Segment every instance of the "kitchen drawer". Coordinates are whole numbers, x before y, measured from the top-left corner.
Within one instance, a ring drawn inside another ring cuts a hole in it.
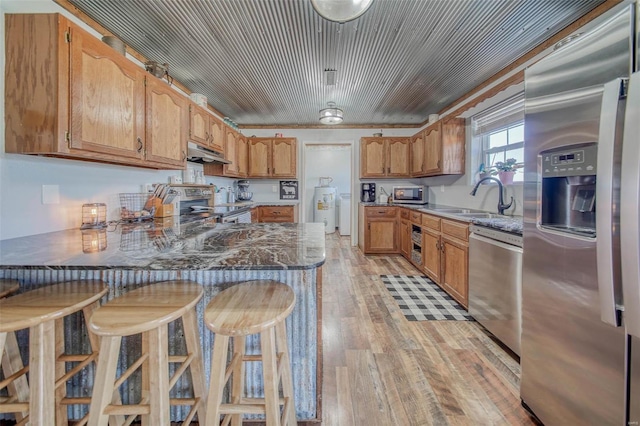
[[[371,218],[395,218],[398,210],[394,207],[369,207],[364,210],[366,210],[366,217]]]
[[[260,206],[260,222],[294,222],[294,210],[293,206]]]
[[[411,211],[410,214],[411,220],[413,223],[420,224],[422,223],[422,213],[415,211]]]
[[[440,230],[441,223],[441,219],[438,217],[433,216],[425,214],[423,214],[422,217],[422,225],[427,228],[438,231]]]
[[[408,209],[402,208],[400,210],[400,215],[401,219],[404,219],[409,220],[410,215],[410,211]]]
[[[442,233],[459,239],[464,241],[468,241],[468,235],[469,225],[466,223],[457,222],[448,220],[442,220]]]

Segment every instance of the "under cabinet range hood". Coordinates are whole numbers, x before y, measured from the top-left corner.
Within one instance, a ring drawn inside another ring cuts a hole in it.
[[[221,153],[211,150],[207,149],[196,144],[192,142],[188,142],[187,156],[187,160],[191,162],[206,163],[216,162],[226,164],[232,163],[223,157]]]

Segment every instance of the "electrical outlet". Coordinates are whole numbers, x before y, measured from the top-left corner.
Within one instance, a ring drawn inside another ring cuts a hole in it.
[[[60,202],[59,189],[59,185],[42,185],[42,204],[59,204]]]
[[[440,187],[442,193],[446,192],[445,191],[445,186],[443,185],[441,185],[441,189]]]
[[[272,185],[272,191],[273,193],[277,193],[277,185]]]

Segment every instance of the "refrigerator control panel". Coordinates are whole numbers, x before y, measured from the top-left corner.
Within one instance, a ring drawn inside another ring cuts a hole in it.
[[[595,144],[590,146],[584,146],[580,148],[570,149],[566,149],[561,151],[545,152],[541,153],[542,159],[542,177],[549,177],[596,175],[597,153],[597,147]]]

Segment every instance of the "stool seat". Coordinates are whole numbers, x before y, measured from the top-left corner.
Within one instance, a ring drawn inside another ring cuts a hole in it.
[[[94,312],[90,322],[90,330],[99,336],[126,336],[141,333],[158,328],[162,325],[167,324],[183,316],[188,311],[192,309],[203,295],[203,287],[191,281],[173,281],[147,285],[127,293],[112,300]]]
[[[204,321],[208,328],[215,333],[230,336],[244,336],[258,333],[273,327],[278,323],[284,320],[293,310],[295,303],[295,295],[292,289],[288,285],[274,281],[262,280],[260,281],[251,281],[227,288],[215,296],[208,305],[205,312]]]
[[[79,310],[97,301],[108,292],[108,287],[102,282],[79,280],[39,288],[12,297],[0,300],[0,332],[10,332],[34,326],[41,323],[61,318]]]
[[[0,280],[0,298],[3,298],[19,290],[19,282],[16,280],[6,279],[2,279],[4,280]]]

